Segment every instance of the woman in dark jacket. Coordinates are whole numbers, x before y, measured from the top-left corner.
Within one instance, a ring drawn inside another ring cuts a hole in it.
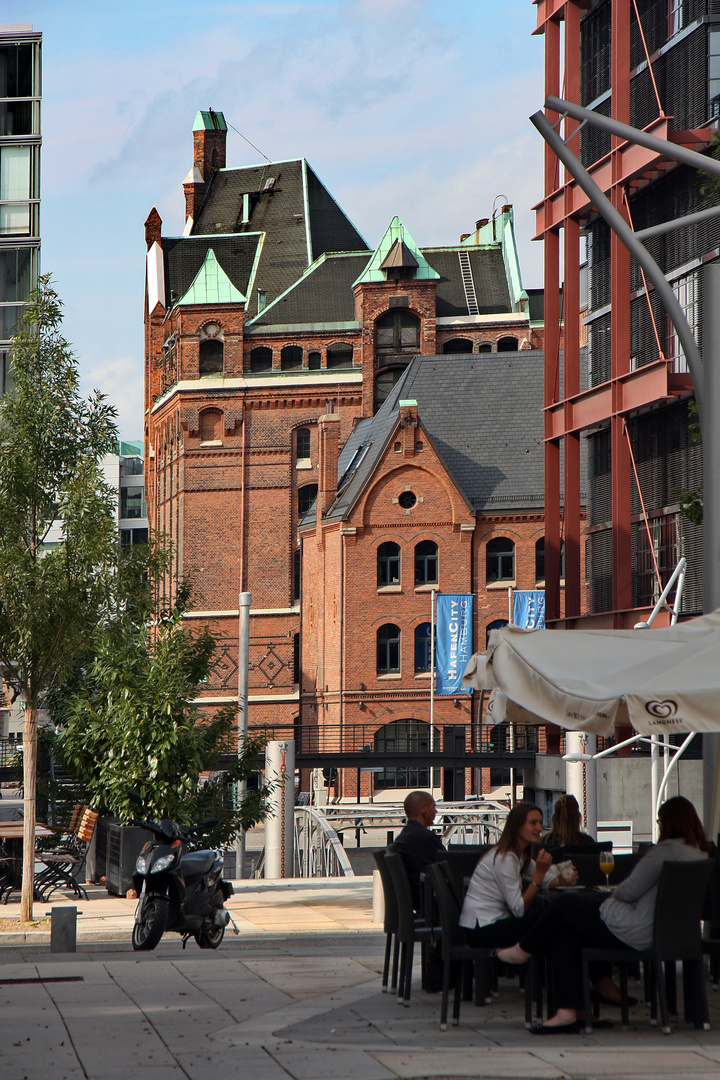
[[[542,837],[543,846],[549,849],[572,844],[594,844],[593,838],[581,830],[582,819],[578,803],[574,795],[566,795],[560,797],[555,804],[549,832]]]

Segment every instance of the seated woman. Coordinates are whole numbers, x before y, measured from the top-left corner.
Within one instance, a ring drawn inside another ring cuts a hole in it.
[[[579,1031],[578,1012],[583,1000],[581,955],[583,947],[648,949],[652,942],[655,900],[663,863],[667,861],[689,861],[707,858],[710,846],[694,806],[680,795],[665,802],[659,810],[660,841],[640,860],[632,872],[599,908],[593,896],[566,895],[553,902],[513,947],[498,950],[498,958],[506,963],[524,964],[534,952],[550,957],[557,1010],[553,1017],[531,1029],[534,1034],[570,1033]],[[620,992],[610,978],[608,967],[599,965],[593,970],[593,986],[605,1003],[619,1003]]]
[[[459,920],[469,944],[482,947],[498,947],[518,941],[539,915],[533,908],[540,888],[557,886],[558,877],[549,854],[542,849],[533,862],[531,846],[539,840],[542,829],[542,813],[535,805],[521,801],[510,810],[498,844],[485,853],[479,861],[470,881]],[[530,878],[526,885],[522,878]]]
[[[582,819],[578,803],[574,796],[565,794],[558,799],[555,804],[549,832],[542,837],[542,843],[547,848],[555,848],[573,844],[594,844],[593,838],[581,830]]]

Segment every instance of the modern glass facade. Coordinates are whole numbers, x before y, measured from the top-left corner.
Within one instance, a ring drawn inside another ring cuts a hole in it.
[[[8,377],[8,349],[15,325],[22,314],[27,297],[36,284],[39,267],[40,236],[41,58],[41,34],[33,31],[32,25],[0,26],[0,392],[4,391]]]

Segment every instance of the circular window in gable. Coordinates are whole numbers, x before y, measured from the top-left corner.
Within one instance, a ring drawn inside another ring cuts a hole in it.
[[[402,492],[398,500],[400,506],[404,509],[409,510],[417,503],[417,496],[411,491],[405,490],[407,491]]]

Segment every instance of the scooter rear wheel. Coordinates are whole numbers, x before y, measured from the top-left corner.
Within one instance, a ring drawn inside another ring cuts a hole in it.
[[[218,926],[214,925],[209,928],[203,928],[195,933],[195,938],[198,945],[201,949],[217,949],[221,943],[223,939],[225,931],[225,926]]]
[[[132,935],[132,943],[134,951],[153,950],[159,942],[167,925],[169,913],[169,904],[167,898],[162,896],[151,895],[145,897],[140,910],[140,919],[134,923]]]

